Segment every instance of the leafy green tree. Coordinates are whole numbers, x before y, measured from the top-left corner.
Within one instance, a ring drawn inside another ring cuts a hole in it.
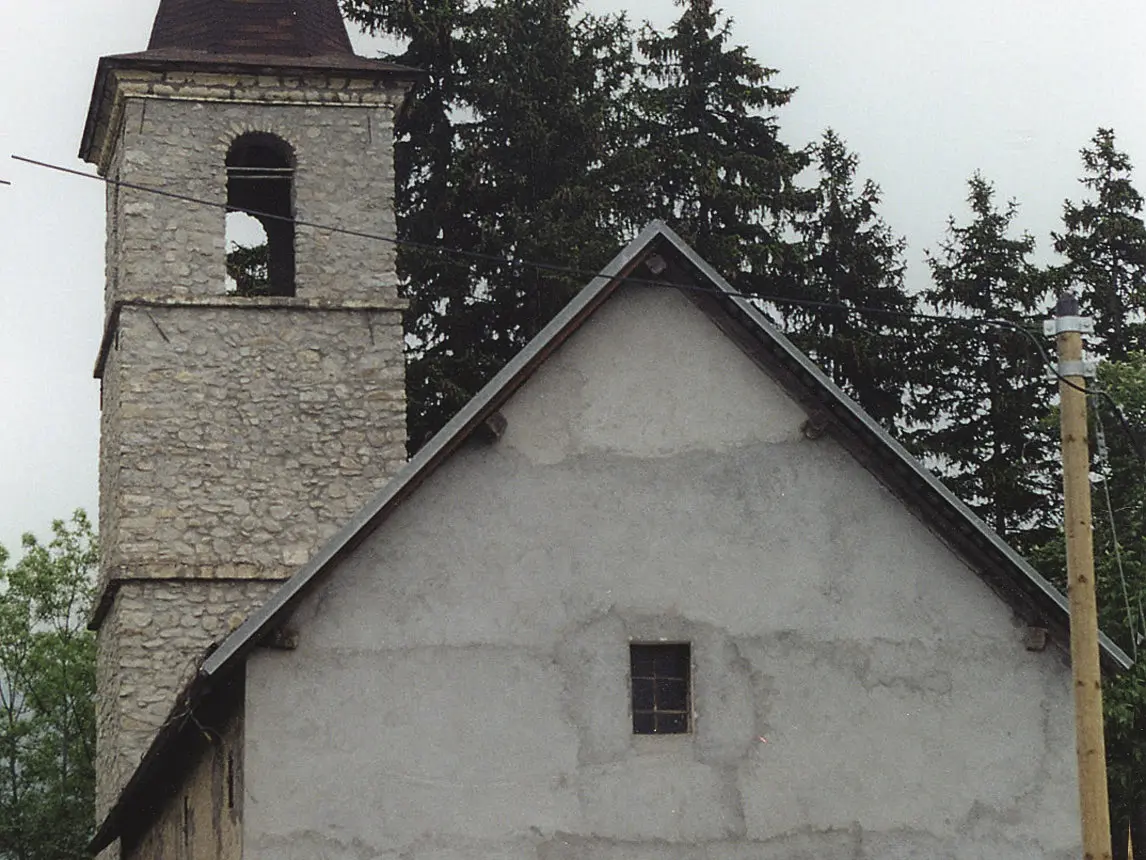
[[[857,158],[834,131],[828,130],[812,151],[819,176],[815,209],[796,219],[795,227],[799,240],[795,281],[806,301],[842,306],[824,307],[814,304],[792,310],[781,308],[789,335],[829,376],[890,431],[903,416],[914,381],[911,368],[917,367],[918,325],[910,318],[918,301],[904,287],[906,240],[896,236],[878,214],[882,191],[870,179],[857,187]],[[887,313],[868,313],[861,308],[879,308]]]
[[[708,262],[745,292],[774,293],[780,290],[779,277],[786,271],[794,248],[786,236],[792,213],[813,207],[813,197],[799,187],[795,178],[810,162],[805,150],[793,150],[781,141],[775,112],[789,102],[795,90],[772,85],[777,70],[763,66],[742,47],[732,44],[731,21],[721,16],[710,0],[675,0],[684,11],[666,33],[645,25],[638,43],[642,78],[633,95],[640,114],[640,145],[646,156],[642,186],[647,189],[640,220],[656,217],[671,222]]]
[[[947,237],[936,254],[927,255],[934,284],[922,294],[926,304],[937,313],[968,319],[968,326],[934,325],[922,362],[929,379],[921,389],[913,416],[919,427],[914,440],[957,495],[1001,535],[1021,548],[1046,537],[1047,466],[1051,456],[1046,433],[1038,433],[1049,410],[1049,389],[1041,361],[1021,331],[982,325],[981,320],[1005,320],[1016,326],[1034,325],[1045,296],[1045,281],[1028,259],[1035,247],[1031,235],[1011,236],[1017,205],[1012,201],[999,209],[993,186],[977,172],[968,182],[971,221],[965,225],[950,219]]]
[[[1098,350],[1107,359],[1122,361],[1131,351],[1146,349],[1146,326],[1142,317],[1146,308],[1146,225],[1142,220],[1143,199],[1132,183],[1132,166],[1128,156],[1117,148],[1113,129],[1099,128],[1089,147],[1081,149],[1085,173],[1080,182],[1093,196],[1079,203],[1065,202],[1063,213],[1064,232],[1053,236],[1055,249],[1068,260],[1059,275],[1079,289],[1084,314],[1093,317]]]
[[[0,546],[0,857],[4,860],[62,860],[85,857],[94,817],[94,637],[85,627],[98,557],[94,533],[85,514],[78,510],[69,522],[55,521],[52,539],[45,546],[30,534],[23,537],[23,557],[13,565],[6,550]]]

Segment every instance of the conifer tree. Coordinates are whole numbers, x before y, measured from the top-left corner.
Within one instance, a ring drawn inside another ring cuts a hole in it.
[[[1146,349],[1146,225],[1142,220],[1143,198],[1131,183],[1132,166],[1128,156],[1117,148],[1113,129],[1100,128],[1081,154],[1085,172],[1080,182],[1092,196],[1078,204],[1066,200],[1063,212],[1064,232],[1053,236],[1056,250],[1068,259],[1061,273],[1079,291],[1084,314],[1094,317],[1096,346],[1104,357],[1117,361],[1124,360],[1131,351]]]
[[[1099,477],[1093,484],[1092,511],[1095,574],[1100,629],[1136,661],[1127,672],[1108,675],[1104,681],[1105,734],[1110,795],[1113,853],[1114,860],[1127,860],[1127,830],[1132,829],[1136,846],[1146,846],[1146,752],[1146,600],[1146,467],[1140,455],[1146,446],[1146,353],[1131,353],[1125,361],[1099,363],[1096,385],[1118,404],[1121,419],[1104,396],[1090,399],[1090,438],[1094,444],[1093,471]],[[1047,578],[1065,591],[1067,581],[1065,541],[1061,525],[1052,537],[1032,550],[1030,559]]]
[[[937,325],[932,327],[923,364],[928,375],[913,416],[921,429],[915,435],[918,446],[954,492],[998,533],[1021,548],[1045,537],[1045,487],[1050,454],[1043,421],[1049,410],[1049,388],[1040,358],[1022,332],[980,324],[982,320],[1002,320],[1034,327],[1045,297],[1045,280],[1029,261],[1035,242],[1029,234],[1011,236],[1017,205],[1012,201],[998,208],[994,187],[977,172],[968,183],[972,221],[963,225],[950,218],[947,237],[936,254],[927,255],[934,284],[922,294],[926,304],[937,313],[968,320],[967,325]]]
[[[819,176],[815,209],[795,221],[800,242],[794,281],[803,297],[813,302],[844,306],[840,308],[809,305],[802,309],[780,308],[790,335],[829,376],[890,431],[905,411],[918,344],[917,328],[910,316],[916,306],[916,299],[907,293],[904,282],[906,240],[896,236],[878,214],[881,195],[879,187],[869,180],[856,187],[857,158],[834,131],[828,130],[812,151]],[[855,308],[879,308],[886,313],[875,313]]]
[[[812,206],[811,196],[797,188],[796,177],[809,163],[807,151],[791,149],[780,140],[774,112],[789,102],[795,90],[771,85],[777,71],[762,65],[749,55],[745,47],[731,44],[731,21],[715,10],[711,0],[675,0],[684,11],[665,34],[646,24],[638,44],[642,67],[642,81],[634,93],[642,122],[641,145],[647,156],[644,179],[648,192],[641,218],[658,217],[672,223],[709,263],[744,291],[777,292],[793,248],[784,235],[793,212]]]
[[[396,59],[429,72],[395,131],[399,233],[405,240],[462,251],[461,255],[408,246],[399,249],[399,267],[411,302],[406,329],[412,345],[407,382],[410,446],[414,451],[559,310],[586,278],[544,274],[534,268],[500,264],[495,258],[525,259],[581,269],[599,269],[619,241],[615,194],[633,184],[618,177],[626,158],[631,158],[631,136],[623,131],[628,100],[622,96],[632,73],[632,34],[621,17],[575,16],[577,0],[495,0],[481,4],[456,0],[350,0],[346,11],[366,27],[407,40],[407,50]]]
[[[1128,354],[1126,361],[1100,363],[1096,384],[1117,402],[1127,424],[1123,426],[1105,399],[1092,400],[1092,435],[1097,444],[1095,470],[1104,477],[1094,488],[1093,511],[1096,585],[1098,591],[1100,628],[1136,660],[1135,666],[1128,672],[1108,678],[1104,684],[1105,725],[1115,858],[1126,858],[1126,832],[1131,827],[1139,855],[1146,844],[1146,697],[1146,618],[1142,617],[1146,601],[1146,467],[1140,457],[1146,438],[1146,352]],[[1054,560],[1061,564],[1064,555],[1058,554]]]
[[[473,14],[473,43],[485,46],[470,59],[462,95],[474,118],[455,125],[458,142],[451,182],[466,205],[465,214],[471,234],[467,249],[490,257],[538,261],[585,270],[598,268],[616,248],[619,238],[610,217],[615,204],[610,195],[616,184],[613,135],[620,89],[627,82],[629,71],[629,33],[622,21],[589,17],[572,22],[573,3],[568,0],[497,0]],[[469,394],[505,363],[558,312],[587,279],[583,274],[557,274],[480,258],[467,263],[470,288],[456,314],[444,313],[437,320],[455,355],[458,345],[468,342],[472,349],[456,366]],[[432,360],[441,361],[445,353],[435,349]]]

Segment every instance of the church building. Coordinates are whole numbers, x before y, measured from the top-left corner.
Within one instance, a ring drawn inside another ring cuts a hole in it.
[[[898,858],[1064,860],[1080,850],[1065,598],[977,518],[663,223],[650,224],[410,462],[406,458],[402,302],[393,257],[393,158],[394,116],[421,75],[414,69],[354,55],[335,0],[160,0],[148,50],[100,60],[80,154],[107,178],[106,321],[96,368],[102,394],[100,535],[103,549],[97,613],[97,852],[126,860],[644,860],[892,860]],[[228,278],[227,220],[240,212],[257,221],[267,240],[265,270],[255,291]],[[1104,639],[1105,668],[1127,668],[1128,656]]]

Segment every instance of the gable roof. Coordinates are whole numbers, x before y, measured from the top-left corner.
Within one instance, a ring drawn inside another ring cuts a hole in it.
[[[207,657],[171,713],[183,715],[166,723],[93,840],[92,849],[98,852],[121,834],[125,824],[153,799],[159,780],[171,780],[166,757],[178,755],[180,736],[194,734],[192,712],[223,693],[251,651],[288,619],[298,603],[430,476],[449,456],[497,415],[499,409],[536,371],[620,286],[654,278],[658,284],[676,284],[729,337],[808,411],[818,429],[821,425],[956,552],[1028,623],[1047,627],[1060,643],[1069,640],[1069,606],[1064,596],[1022,558],[827,377],[756,308],[696,254],[674,231],[661,222],[652,222],[596,277],[377,494],[306,564]],[[1109,671],[1129,668],[1133,661],[1105,635],[1100,636],[1103,667]],[[649,262],[656,264],[656,274],[639,272]]]

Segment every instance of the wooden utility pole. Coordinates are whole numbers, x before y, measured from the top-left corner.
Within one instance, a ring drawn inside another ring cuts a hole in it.
[[[1086,377],[1090,373],[1083,363],[1082,332],[1090,326],[1079,315],[1079,299],[1067,291],[1059,298],[1054,325],[1059,363],[1062,454],[1064,474],[1066,546],[1070,609],[1071,659],[1074,681],[1079,789],[1084,860],[1111,860],[1111,840],[1104,742],[1101,677],[1093,551]]]

